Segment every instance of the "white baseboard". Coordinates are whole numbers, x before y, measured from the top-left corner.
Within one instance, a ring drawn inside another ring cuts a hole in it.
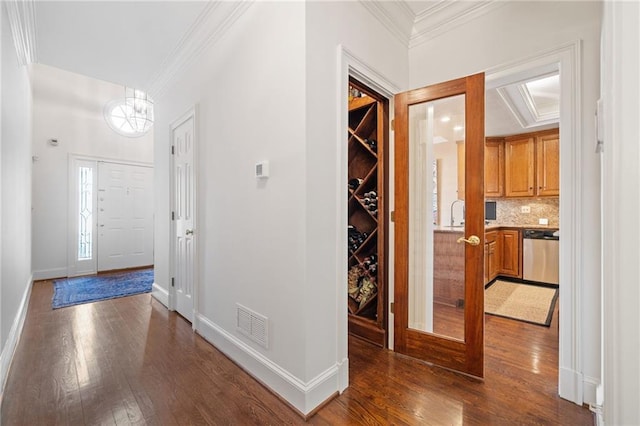
[[[600,384],[600,380],[592,377],[585,376],[583,384],[583,402],[592,406],[596,406],[599,403],[597,395],[598,391],[598,387]]]
[[[348,358],[345,358],[337,365],[338,369],[338,390],[341,394],[349,385],[349,362]]]
[[[26,317],[31,290],[32,289],[33,277],[30,277],[27,283],[19,306],[6,342],[0,355],[0,381],[1,385],[0,392],[0,403],[2,400],[10,366],[16,349],[21,336]]]
[[[170,306],[169,305],[169,294],[167,290],[161,287],[157,284],[154,282],[152,286],[152,296],[166,307]]]
[[[68,276],[68,272],[67,267],[62,267],[60,268],[56,268],[45,270],[34,271],[32,279],[35,281],[41,280],[45,280],[57,278],[63,278]]]
[[[570,369],[561,367],[559,374],[559,396],[575,403],[579,405],[583,405],[583,375],[580,373]]]
[[[198,315],[197,323],[197,330],[199,334],[239,365],[256,379],[280,396],[303,415],[307,415],[337,392],[339,391],[340,375],[349,370],[346,362],[332,366],[311,380],[305,383],[236,337],[220,327],[202,315]]]

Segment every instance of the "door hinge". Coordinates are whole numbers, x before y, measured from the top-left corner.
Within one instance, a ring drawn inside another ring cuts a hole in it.
[[[391,302],[390,305],[390,311],[391,313],[395,313],[394,310],[394,302]]]
[[[171,279],[171,286],[174,287],[175,287],[175,279],[173,276]]]
[[[395,121],[393,118],[391,121],[391,130],[394,131],[395,131]]]
[[[174,155],[175,155],[175,146],[172,145],[171,148],[171,154]]]
[[[175,220],[175,213],[173,210],[171,213],[171,219],[174,220]]]
[[[395,222],[395,211],[391,211],[390,214],[390,220],[391,222]]]

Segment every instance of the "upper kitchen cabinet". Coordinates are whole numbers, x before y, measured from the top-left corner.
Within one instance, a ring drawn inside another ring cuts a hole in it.
[[[505,153],[505,197],[559,196],[559,129],[522,135],[509,136],[504,139]]]
[[[502,138],[486,138],[485,145],[485,156],[484,160],[485,164],[484,171],[485,169],[485,197],[489,198],[496,197],[504,197],[504,144]]]
[[[551,133],[536,137],[536,166],[537,171],[536,176],[537,190],[537,194],[541,196],[558,196],[560,188],[559,173],[559,133],[557,129]]]
[[[535,137],[512,136],[505,138],[505,193],[506,197],[514,197],[533,196],[535,193],[534,189],[535,185],[534,167],[535,155]]]

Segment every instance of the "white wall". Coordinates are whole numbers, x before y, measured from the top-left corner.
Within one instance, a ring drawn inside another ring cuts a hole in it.
[[[153,163],[153,130],[141,138],[129,138],[119,135],[109,128],[103,117],[103,107],[110,100],[123,97],[124,90],[122,86],[34,63],[31,67],[31,78],[33,89],[33,155],[38,158],[33,165],[33,260],[34,280],[67,276],[68,204],[68,163],[70,154],[122,161]],[[47,142],[52,138],[58,139],[58,146],[53,146]]]
[[[637,283],[640,272],[640,250],[638,246],[640,235],[638,216],[640,205],[640,175],[638,167],[640,159],[638,118],[640,114],[640,32],[637,25],[640,20],[640,5],[635,2],[605,2],[604,7],[602,57],[602,98],[604,102],[603,203],[603,261],[603,287],[604,425],[640,425],[640,406],[638,399],[640,392],[640,307],[640,291]]]
[[[598,233],[587,231],[599,227],[599,161],[594,149],[594,122],[593,117],[599,84],[599,40],[601,4],[597,2],[508,2],[482,16],[426,43],[413,47],[410,51],[410,87],[418,87],[484,71],[552,49],[579,39],[583,40],[582,59],[582,157],[579,161],[582,171],[582,205],[577,206],[582,217],[583,231],[580,244],[582,251],[577,253],[583,266],[581,286],[583,315],[580,319],[584,333],[577,339],[582,341],[582,347],[578,349],[578,363],[582,363],[585,386],[585,402],[595,403],[595,391],[600,375],[600,333],[599,247],[600,243]]]
[[[408,86],[408,64],[407,49],[358,2],[327,2],[315,1],[307,3],[306,24],[307,43],[306,56],[306,96],[307,112],[306,147],[306,191],[307,197],[306,226],[308,240],[306,250],[306,284],[305,304],[308,308],[306,321],[307,351],[307,378],[314,377],[330,363],[339,362],[346,371],[347,344],[346,340],[346,269],[347,255],[346,228],[347,212],[346,163],[340,164],[339,151],[346,158],[346,137],[346,128],[342,133],[339,122],[342,102],[346,106],[346,89],[338,78],[337,47],[341,45],[374,71],[401,90]],[[393,182],[393,175],[389,173],[389,181]],[[337,96],[343,92],[343,99]],[[389,113],[393,115],[392,104]],[[343,326],[345,334],[340,334]],[[391,268],[389,278],[393,276]]]
[[[31,180],[31,88],[29,82],[27,68],[19,65],[13,42],[5,8],[0,5],[1,23],[1,138],[0,143],[1,171],[0,192],[1,196],[0,231],[1,256],[0,307],[0,346],[2,353],[0,360],[0,386],[4,386],[8,366],[14,351],[22,325],[31,282]]]
[[[337,48],[341,42],[403,84],[407,78],[407,52],[357,3],[255,2],[219,41],[207,50],[202,58],[181,75],[157,102],[156,141],[156,234],[155,253],[157,296],[170,288],[170,213],[169,184],[170,153],[169,125],[195,104],[198,108],[198,216],[196,230],[199,252],[196,328],[201,334],[305,414],[338,389],[337,372],[346,356],[346,343],[339,347],[336,337],[339,315],[346,317],[345,303],[338,307],[338,291],[346,292],[346,280],[337,283],[338,264],[335,246],[347,229],[337,229],[336,190],[346,191],[345,182],[337,182],[338,150],[338,97]],[[235,331],[236,302],[269,317],[269,349],[262,349]],[[270,160],[270,178],[259,182],[253,175],[255,161]]]

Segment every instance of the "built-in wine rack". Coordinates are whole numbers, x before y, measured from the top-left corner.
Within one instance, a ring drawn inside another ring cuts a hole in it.
[[[350,80],[349,95],[348,164],[348,247],[349,251],[348,268],[348,296],[349,332],[386,347],[386,281],[387,273],[385,259],[386,235],[385,231],[386,215],[385,205],[386,183],[385,151],[388,134],[388,103],[386,99],[354,80]]]

